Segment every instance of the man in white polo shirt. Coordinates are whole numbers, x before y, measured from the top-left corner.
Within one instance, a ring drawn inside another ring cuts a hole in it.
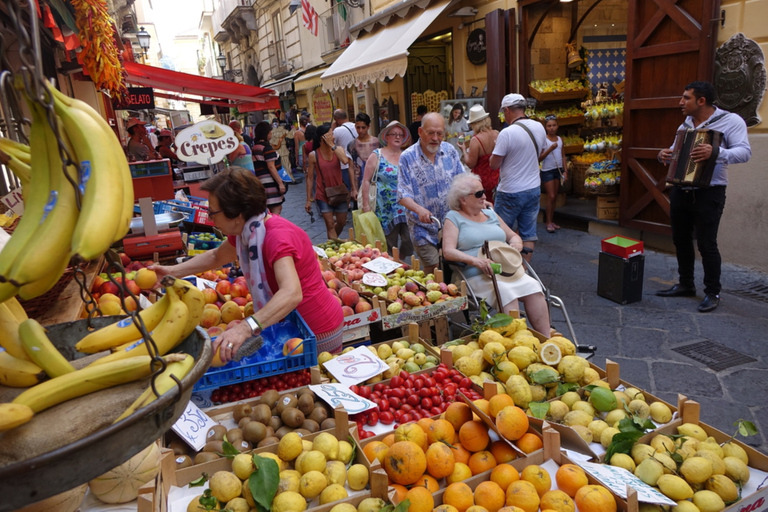
[[[540,183],[539,154],[546,145],[546,131],[540,122],[527,118],[525,114],[526,102],[521,94],[511,93],[502,98],[501,108],[508,126],[499,133],[490,161],[490,168],[500,170],[500,176],[494,202],[494,207],[497,213],[511,229],[516,229],[523,241],[522,255],[530,262],[537,236],[536,225],[540,202]]]

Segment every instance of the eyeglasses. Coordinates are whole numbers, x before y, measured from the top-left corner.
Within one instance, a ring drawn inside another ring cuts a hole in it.
[[[391,136],[397,138],[401,138],[399,139],[405,138],[405,134],[404,134],[400,132],[390,132],[386,135],[389,136]]]
[[[209,210],[208,214],[208,218],[211,219],[212,219],[213,216],[222,212],[222,210],[218,210],[214,211],[215,210]]]
[[[485,194],[484,190],[478,190],[480,191],[475,191],[477,192],[466,194],[468,195],[472,195],[477,198],[482,198]]]

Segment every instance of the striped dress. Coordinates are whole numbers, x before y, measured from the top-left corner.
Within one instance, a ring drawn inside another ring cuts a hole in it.
[[[280,157],[272,147],[268,141],[261,140],[254,143],[253,150],[254,171],[257,178],[259,178],[265,188],[267,196],[267,206],[278,205],[284,203],[284,195],[280,193],[278,185],[270,173],[266,162],[274,162],[275,168],[279,170],[281,167]]]

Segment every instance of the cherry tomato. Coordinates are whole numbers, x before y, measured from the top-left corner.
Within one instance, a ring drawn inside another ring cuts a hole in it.
[[[418,390],[424,387],[424,380],[420,377],[415,379],[413,387]]]
[[[452,383],[448,384],[444,387],[444,395],[451,396],[451,397],[455,395],[457,389],[455,384]]]
[[[358,394],[362,397],[368,399],[371,395],[371,390],[369,387],[365,386],[361,386],[360,388],[359,386]]]
[[[389,425],[393,423],[394,419],[394,417],[392,413],[387,411],[383,412],[379,415],[379,419],[381,423],[385,425]]]
[[[434,416],[440,415],[442,413],[442,409],[439,407],[435,406],[430,409],[430,414]]]
[[[425,386],[432,387],[436,386],[436,381],[434,378],[430,377],[429,377],[425,379]]]
[[[384,391],[387,387],[385,384],[381,383],[376,383],[373,388],[375,392],[379,392],[380,393]]]
[[[459,388],[466,389],[471,389],[472,387],[472,381],[467,377],[465,377],[460,380],[459,384]]]
[[[401,388],[397,388],[399,389],[394,389],[390,391],[391,396],[398,398],[402,398],[401,399],[405,397],[405,389]]]
[[[442,398],[439,394],[437,395],[432,397],[431,399],[434,406],[438,406],[441,405],[443,399]]]
[[[406,400],[408,404],[414,407],[415,407],[419,404],[420,398],[417,394],[410,394]]]
[[[367,420],[367,424],[370,426],[375,426],[379,421],[379,415],[378,413],[374,411],[375,412],[371,412]]]
[[[430,409],[433,405],[433,403],[431,399],[427,397],[423,398],[422,397],[421,404],[420,402],[422,408],[426,409]]]
[[[403,383],[403,379],[400,375],[396,375],[391,378],[390,383],[390,388],[395,388],[400,387]]]
[[[388,411],[389,409],[389,402],[386,400],[378,400],[376,401],[379,411],[381,412]]]
[[[397,409],[401,407],[402,403],[401,399],[396,397],[390,397],[388,400],[388,404],[390,408],[395,409]]]
[[[413,406],[407,403],[405,403],[398,409],[404,413],[408,413],[414,410]]]
[[[399,377],[402,379],[406,379],[407,380],[410,376],[410,374],[406,371],[404,370],[399,373]]]
[[[402,424],[404,424],[412,421],[413,417],[412,416],[410,413],[405,413],[400,417],[399,422]]]
[[[418,390],[417,395],[422,398],[424,398],[430,396],[431,392],[430,393],[430,388],[425,387]]]
[[[457,375],[452,375],[451,380],[455,383],[459,384],[464,377],[462,376],[464,375],[459,374]]]
[[[359,387],[356,385],[351,385],[350,387],[350,391],[354,393],[359,395]]]

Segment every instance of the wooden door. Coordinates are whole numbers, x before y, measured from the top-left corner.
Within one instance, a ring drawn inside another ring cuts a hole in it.
[[[621,185],[620,225],[641,230],[669,233],[669,196],[664,193],[667,168],[655,160],[659,150],[672,144],[676,129],[683,120],[678,104],[685,85],[696,80],[712,81],[720,4],[720,0],[628,0],[627,55]]]

